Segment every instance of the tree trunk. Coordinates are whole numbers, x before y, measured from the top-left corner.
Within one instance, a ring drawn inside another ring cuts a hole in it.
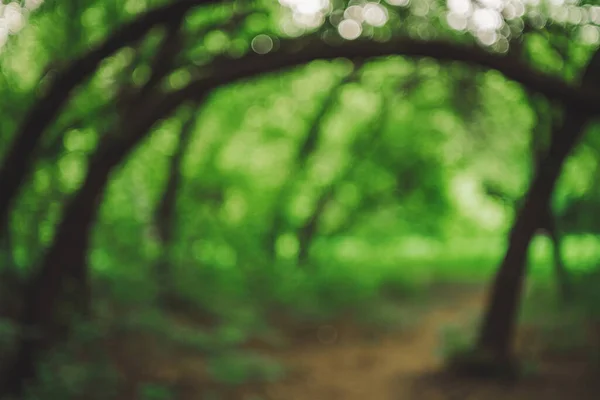
[[[78,317],[86,317],[90,309],[90,292],[87,260],[91,230],[95,222],[101,201],[111,173],[146,135],[134,130],[127,140],[118,139],[114,142],[110,139],[101,145],[91,161],[85,181],[64,210],[64,216],[57,229],[53,242],[43,258],[42,263],[30,280],[23,295],[24,303],[20,322],[23,328],[34,332],[22,336],[17,345],[14,363],[1,383],[0,394],[21,394],[27,382],[35,377],[37,362],[44,351],[67,337],[73,321]],[[136,128],[145,133],[153,125],[152,117]]]
[[[309,260],[311,245],[317,233],[318,228],[318,224],[325,210],[327,205],[332,200],[334,188],[333,184],[326,192],[322,194],[318,201],[314,211],[304,224],[300,228],[297,233],[298,244],[299,242],[297,261],[299,265],[305,265]]]
[[[42,135],[54,120],[68,101],[73,90],[93,74],[102,61],[129,44],[137,41],[144,37],[151,29],[158,25],[167,25],[173,21],[178,21],[191,9],[206,4],[214,3],[214,0],[186,0],[164,5],[145,12],[117,29],[102,42],[80,57],[72,61],[67,67],[60,71],[54,79],[51,86],[31,108],[25,117],[0,167],[0,227],[4,226],[7,222],[10,209],[33,164],[33,155],[41,139]],[[0,231],[0,236],[5,232]]]
[[[566,116],[562,128],[553,135],[549,151],[538,167],[525,199],[522,207],[518,213],[509,237],[508,249],[496,275],[491,289],[491,293],[478,342],[478,349],[491,357],[493,361],[502,364],[507,362],[512,358],[511,349],[511,343],[516,322],[517,311],[525,275],[527,254],[530,243],[544,216],[544,210],[549,209],[551,197],[565,161],[583,133],[584,128],[587,123],[587,118],[569,110]]]
[[[19,396],[23,391],[27,382],[35,378],[37,363],[45,350],[67,338],[73,323],[78,317],[86,317],[90,307],[90,294],[87,259],[90,242],[90,235],[111,173],[145,137],[156,122],[170,114],[181,102],[166,103],[159,97],[154,96],[153,88],[168,71],[175,56],[175,51],[179,38],[180,18],[175,23],[170,25],[152,65],[152,74],[149,80],[129,102],[116,135],[107,133],[91,158],[85,181],[64,210],[64,215],[58,227],[52,244],[45,255],[39,268],[30,280],[24,293],[23,310],[20,320],[22,328],[34,330],[33,334],[23,334],[16,346],[16,356],[8,374],[1,378],[0,395],[6,394]],[[9,202],[0,203],[0,226],[4,226],[2,216]],[[25,174],[9,176],[12,183],[24,178]],[[5,186],[0,178],[0,188]],[[59,110],[53,104],[54,112]]]
[[[78,317],[86,317],[90,307],[90,296],[87,258],[90,242],[90,232],[96,219],[100,204],[111,173],[125,158],[145,136],[156,121],[152,112],[149,118],[132,119],[137,123],[122,132],[128,132],[128,136],[114,139],[108,134],[104,136],[106,141],[101,144],[91,160],[85,181],[64,210],[64,216],[58,227],[52,244],[44,256],[41,264],[32,277],[23,294],[23,310],[20,320],[23,329],[36,331],[31,334],[22,335],[17,345],[14,363],[1,382],[0,394],[21,394],[27,382],[35,377],[37,362],[44,351],[67,337],[73,321]]]
[[[158,292],[158,301],[161,305],[166,306],[170,303],[178,303],[173,282],[170,264],[170,250],[173,240],[173,232],[174,228],[173,221],[176,211],[177,196],[180,185],[181,177],[181,165],[185,154],[188,148],[192,136],[194,123],[197,119],[196,109],[194,108],[182,127],[178,146],[170,161],[168,176],[166,185],[161,198],[154,215],[155,225],[159,242],[161,247],[161,254],[155,266],[156,277],[160,286]]]
[[[326,97],[315,117],[307,134],[300,143],[292,166],[290,175],[279,191],[274,207],[273,222],[269,230],[266,238],[267,242],[267,250],[273,259],[277,259],[277,242],[281,233],[290,230],[285,213],[285,207],[289,201],[290,193],[294,185],[298,182],[298,178],[304,173],[310,159],[317,149],[323,122],[332,109],[337,103],[339,95],[343,88],[348,84],[356,81],[362,63],[355,61],[353,71],[345,77],[332,88]],[[304,259],[309,253],[300,244],[300,255],[299,259]]]
[[[569,275],[562,256],[561,246],[562,242],[557,225],[557,220],[549,201],[548,208],[545,209],[540,222],[539,232],[549,237],[551,241],[553,256],[554,279],[556,279],[558,295],[563,303],[568,302],[571,298],[571,291]],[[530,92],[530,101],[534,106],[537,116],[537,123],[532,131],[531,148],[531,152],[534,166],[539,166],[545,153],[553,131],[561,126],[553,110],[552,104],[549,104],[545,99],[541,101],[536,94]]]
[[[534,178],[525,197],[524,205],[519,212],[509,236],[508,249],[492,284],[491,293],[477,345],[479,352],[491,358],[492,363],[499,365],[510,363],[512,356],[511,344],[516,323],[517,312],[525,276],[527,252],[534,233],[539,226],[545,210],[550,210],[551,196],[565,161],[584,133],[585,128],[590,120],[590,115],[572,106],[567,106],[561,128],[552,131],[549,149],[537,167]],[[600,51],[596,51],[588,62],[582,76],[580,86],[596,88],[600,87]]]
[[[76,317],[83,317],[89,312],[89,287],[87,262],[86,258],[89,245],[89,234],[97,213],[99,202],[106,184],[112,165],[108,163],[98,163],[91,166],[86,180],[66,209],[53,242],[42,261],[42,265],[37,269],[23,293],[24,304],[20,322],[23,329],[28,330],[21,337],[17,345],[15,362],[5,378],[0,393],[21,394],[25,384],[35,376],[37,362],[44,351],[67,336],[71,322]]]
[[[573,301],[574,293],[569,274],[569,272],[566,267],[562,252],[562,241],[554,220],[553,224],[548,231],[548,234],[552,242],[553,252],[553,264],[558,293],[562,302],[567,303]]]

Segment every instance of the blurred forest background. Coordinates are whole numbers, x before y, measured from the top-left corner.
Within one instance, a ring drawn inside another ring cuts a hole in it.
[[[502,399],[598,399],[600,355],[600,126],[593,121],[600,112],[600,7],[595,0],[94,0],[85,1],[19,0],[0,4],[0,399],[184,399]]]

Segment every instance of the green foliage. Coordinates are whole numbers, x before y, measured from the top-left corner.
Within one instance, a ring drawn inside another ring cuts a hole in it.
[[[88,399],[99,399],[114,398],[119,393],[121,381],[117,372],[111,364],[104,358],[97,356],[86,361],[78,360],[72,349],[55,349],[39,366],[38,379],[36,383],[28,387],[25,397],[26,400],[33,400],[45,398],[78,399],[84,397]]]
[[[209,362],[208,369],[213,378],[220,382],[237,385],[250,381],[273,381],[281,378],[284,372],[280,366],[269,359],[262,356],[250,353],[238,353],[234,354],[226,354],[213,358]]]
[[[546,282],[539,282],[528,291],[521,317],[522,322],[532,331],[534,336],[528,340],[525,344],[531,352],[536,353],[555,355],[584,354],[590,361],[594,361],[598,351],[597,334],[593,329],[598,319],[597,284],[596,278],[597,270],[576,273],[574,282],[576,297],[572,302],[566,304],[558,299],[553,285]]]
[[[150,383],[142,384],[139,390],[139,400],[172,400],[176,398],[172,390],[168,387],[162,385]]]
[[[600,268],[597,267],[590,271],[586,271],[581,273],[578,278],[578,295],[582,304],[585,308],[586,313],[593,319],[596,320],[600,317],[600,310],[597,305],[600,304],[600,294],[597,288],[600,283]]]
[[[0,355],[4,355],[8,354],[13,349],[17,339],[19,331],[18,326],[11,320],[3,318],[0,318]]]
[[[28,399],[116,398],[120,380],[110,362],[96,355],[80,361],[79,351],[112,332],[149,333],[172,346],[207,358],[213,380],[231,385],[281,378],[284,370],[274,362],[239,350],[261,335],[275,342],[270,314],[320,322],[344,314],[356,314],[365,324],[391,330],[413,321],[398,310],[398,305],[426,297],[432,282],[488,280],[506,247],[505,238],[514,216],[514,206],[486,193],[485,186],[495,187],[503,200],[521,198],[534,171],[531,147],[544,116],[555,115],[554,104],[536,101],[526,89],[496,72],[427,58],[416,60],[399,55],[371,60],[321,60],[228,83],[208,91],[157,121],[123,162],[107,168],[106,189],[92,198],[99,206],[86,255],[94,293],[93,325],[77,325],[73,339],[39,365],[40,380],[28,390]],[[160,25],[105,58],[94,73],[73,91],[60,113],[51,121],[33,155],[32,170],[19,191],[7,227],[0,227],[0,268],[13,265],[24,275],[32,273],[48,255],[68,205],[89,184],[106,178],[90,174],[90,165],[112,158],[111,150],[127,142],[135,124],[151,114],[152,104],[199,80],[207,85],[258,61],[249,54],[277,52],[287,39],[312,32],[330,43],[343,42],[342,15],[348,22],[359,7],[356,2],[334,1],[310,17],[296,1],[260,2],[214,2],[192,10],[183,18],[181,47],[168,48],[177,52],[172,68],[152,92],[144,92],[142,109],[129,113],[138,103],[131,94],[145,85],[156,70],[166,29]],[[40,9],[26,13],[27,24],[0,49],[0,161],[4,161],[28,109],[49,90],[62,68],[150,9],[172,3],[166,0],[45,2]],[[531,4],[524,16],[505,17],[493,10],[501,24],[491,44],[484,28],[464,34],[451,21],[442,2],[370,2],[371,12],[358,17],[359,34],[374,46],[393,38],[437,39],[485,46],[500,56],[519,41],[515,54],[536,68],[572,82],[593,51],[587,38],[599,33],[590,8],[569,4],[561,13]],[[576,272],[577,303],[559,319],[555,314],[542,330],[558,341],[551,346],[565,347],[577,342],[577,325],[585,318],[598,318],[599,300],[598,247],[600,193],[598,184],[600,129],[592,123],[584,140],[567,162],[553,200],[564,238],[563,249],[569,269]],[[549,241],[537,237],[530,251],[531,278],[546,284],[552,278]],[[470,323],[462,329],[448,328],[442,335],[444,357],[464,351],[471,344],[474,327]],[[175,399],[175,389],[163,383],[145,383],[140,388],[140,399]],[[9,353],[20,328],[0,318],[0,354]],[[177,298],[186,310],[158,309],[165,291]],[[302,38],[280,51],[290,56],[313,43]],[[551,315],[549,299],[537,298],[534,313]],[[175,200],[166,220],[161,220],[160,207],[170,195]],[[191,114],[191,136],[185,148],[178,145]],[[572,21],[579,11],[584,15],[585,24]],[[564,13],[570,21],[556,21]],[[175,164],[178,149],[183,159]]]
[[[459,325],[458,323],[445,326],[441,329],[440,336],[440,343],[438,351],[441,357],[447,360],[451,360],[458,355],[469,351],[473,346],[476,337],[475,337],[479,323],[478,318],[472,318],[471,320]]]

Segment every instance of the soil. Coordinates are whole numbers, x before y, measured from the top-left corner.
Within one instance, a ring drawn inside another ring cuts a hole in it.
[[[135,388],[135,382],[161,382],[177,388],[181,400],[229,399],[234,400],[422,400],[495,399],[533,400],[576,399],[600,399],[599,371],[591,369],[585,357],[542,358],[536,359],[536,372],[512,384],[459,379],[443,373],[443,359],[439,352],[441,330],[449,324],[467,326],[475,315],[479,314],[486,295],[484,289],[458,287],[440,291],[434,301],[421,311],[417,322],[408,328],[393,332],[378,332],[344,319],[323,325],[307,326],[286,326],[285,331],[289,344],[282,348],[253,345],[285,366],[288,373],[283,379],[273,383],[253,384],[235,388],[229,388],[210,383],[203,358],[192,354],[161,350],[159,342],[148,340],[128,341],[117,346],[120,367],[130,385],[123,399],[139,398]],[[522,346],[529,346],[530,341],[520,338],[518,342],[522,353],[528,353]]]

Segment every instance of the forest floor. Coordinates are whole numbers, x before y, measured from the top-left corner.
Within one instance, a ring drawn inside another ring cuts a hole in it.
[[[135,382],[157,382],[177,388],[178,400],[215,400],[220,399],[243,400],[416,400],[501,399],[510,398],[515,400],[600,399],[598,371],[591,371],[584,357],[577,355],[537,359],[535,372],[516,383],[508,384],[462,380],[441,373],[443,360],[439,352],[441,331],[449,325],[467,327],[480,312],[485,299],[485,289],[461,286],[438,291],[434,299],[418,309],[418,319],[408,327],[387,332],[343,319],[326,324],[300,325],[282,324],[282,331],[287,340],[285,346],[275,347],[257,343],[248,346],[271,357],[284,366],[287,372],[283,378],[269,383],[255,383],[232,387],[211,383],[206,368],[205,359],[188,351],[174,352],[154,341],[137,338],[119,344],[113,349],[119,356],[121,369],[131,388],[123,399],[139,399]],[[534,339],[521,339],[518,346],[529,346]]]

